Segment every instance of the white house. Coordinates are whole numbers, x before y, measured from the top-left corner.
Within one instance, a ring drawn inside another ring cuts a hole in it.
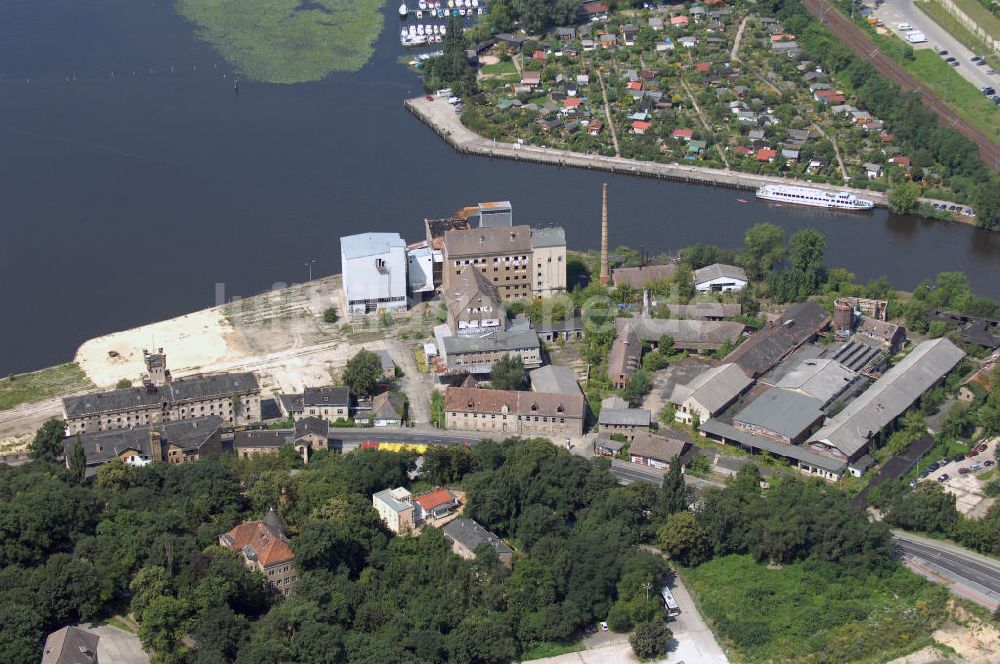
[[[734,266],[716,263],[694,271],[694,282],[696,291],[701,293],[714,292],[733,292],[742,290],[749,284],[745,271],[741,268]]]
[[[398,233],[377,233],[373,232],[341,237],[341,255],[344,293],[348,311],[352,313],[368,313],[386,310],[405,310],[407,306],[407,289],[408,285],[406,245]]]

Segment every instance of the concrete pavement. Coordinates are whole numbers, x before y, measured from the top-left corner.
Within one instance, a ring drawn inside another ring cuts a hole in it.
[[[680,577],[675,574],[670,585],[671,593],[680,608],[680,613],[669,625],[677,642],[677,648],[667,660],[673,662],[681,661],[693,663],[714,664],[723,664],[729,661],[714,635],[701,616]]]
[[[919,9],[912,0],[885,0],[882,5],[874,10],[873,15],[880,20],[896,35],[905,39],[903,31],[898,28],[900,23],[909,23],[913,29],[924,33],[927,37],[927,43],[911,44],[914,50],[935,49],[946,49],[950,56],[957,58],[960,64],[955,70],[978,89],[987,86],[997,87],[1000,83],[1000,76],[987,74],[988,66],[979,67],[970,61],[971,57],[976,54],[966,47],[930,17]]]
[[[90,625],[88,622],[77,626],[100,637],[97,650],[98,660],[103,664],[150,664],[150,656],[143,650],[139,639],[136,635],[109,624]]]

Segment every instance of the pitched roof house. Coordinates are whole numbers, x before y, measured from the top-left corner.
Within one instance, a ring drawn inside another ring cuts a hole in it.
[[[284,595],[289,595],[297,579],[297,574],[294,567],[294,554],[290,548],[283,523],[272,507],[262,520],[246,522],[219,536],[219,545],[237,552],[243,557],[247,568],[260,570],[269,583],[271,589]]]

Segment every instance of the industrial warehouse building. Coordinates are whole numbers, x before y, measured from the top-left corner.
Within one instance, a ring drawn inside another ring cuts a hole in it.
[[[385,310],[398,311],[407,309],[407,291],[408,285],[406,244],[398,233],[380,233],[373,232],[341,237],[341,259],[344,293],[347,309],[351,313],[362,314]]]

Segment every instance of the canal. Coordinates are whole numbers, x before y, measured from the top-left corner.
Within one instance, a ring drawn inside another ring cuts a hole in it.
[[[396,5],[390,2],[374,57],[360,72],[300,85],[269,85],[240,81],[239,96],[233,93],[233,72],[174,12],[170,3],[128,0],[14,0],[0,4],[0,294],[0,376],[69,360],[86,338],[214,305],[217,282],[231,295],[246,295],[307,278],[309,260],[318,276],[339,271],[339,235],[368,230],[397,230],[410,240],[422,238],[422,220],[481,200],[510,199],[518,223],[561,223],[573,249],[597,246],[602,174],[459,156],[403,109],[402,99],[419,92],[419,80],[400,65]],[[892,216],[883,211],[857,216],[736,201],[741,194],[732,190],[613,176],[610,180],[611,244],[643,245],[652,252],[669,251],[700,241],[736,247],[750,224],[770,220],[790,232],[812,226],[829,237],[828,263],[848,268],[864,279],[886,274],[897,287],[908,288],[942,270],[965,270],[978,293],[1000,298],[1000,237],[963,226]]]

